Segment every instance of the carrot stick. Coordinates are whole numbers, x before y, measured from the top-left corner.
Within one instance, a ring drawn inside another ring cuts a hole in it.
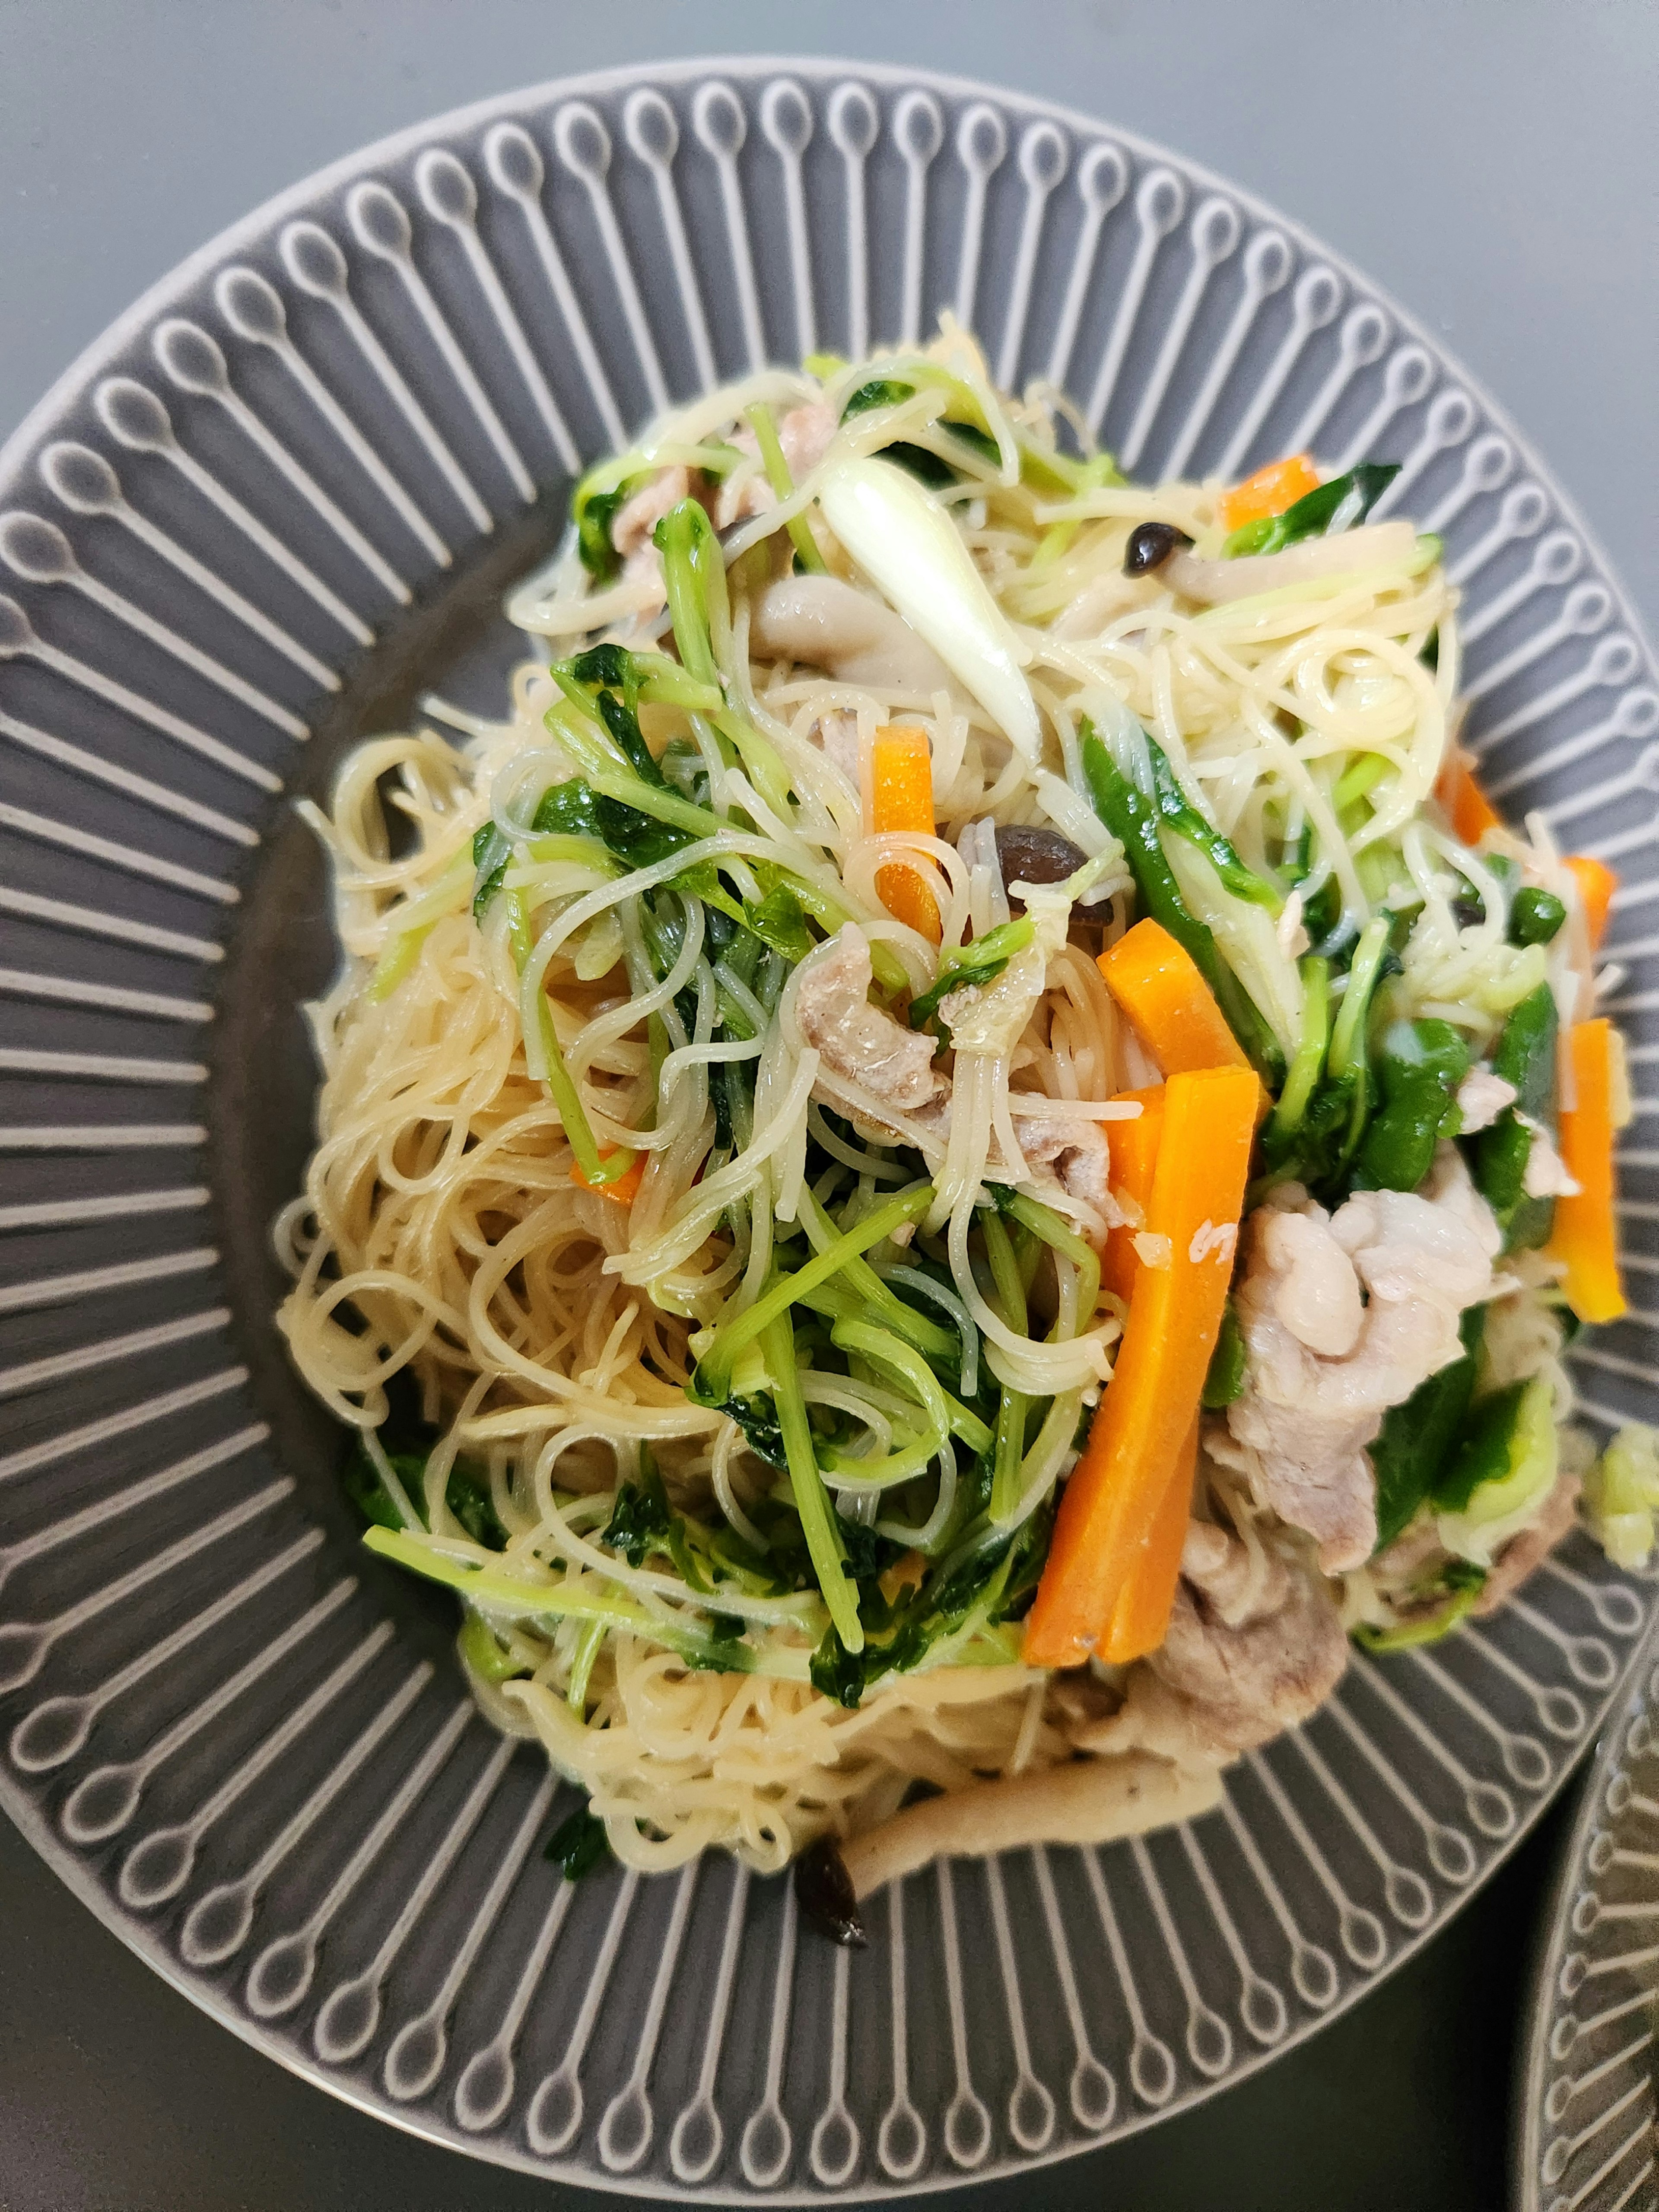
[[[1566,1263],[1563,1288],[1571,1310],[1585,1323],[1602,1323],[1619,1318],[1626,1310],[1617,1255],[1613,1140],[1618,1109],[1614,1056],[1618,1049],[1608,1019],[1600,1018],[1574,1025],[1568,1037],[1576,1103],[1559,1114],[1559,1151],[1569,1172],[1581,1188],[1576,1195],[1558,1198],[1548,1255]]]
[[[1577,880],[1592,950],[1598,949],[1605,934],[1612,898],[1618,887],[1619,877],[1597,859],[1589,855],[1568,855],[1563,863]]]
[[[1169,1264],[1142,1267],[1136,1277],[1115,1371],[1103,1393],[1085,1450],[1062,1494],[1048,1557],[1026,1629],[1026,1663],[1054,1668],[1080,1663],[1103,1639],[1128,1577],[1146,1546],[1193,1422],[1222,1320],[1243,1199],[1261,1086],[1252,1069],[1224,1067],[1173,1074],[1165,1086],[1164,1126],[1147,1214],[1147,1231],[1169,1238]]]
[[[932,836],[935,831],[929,743],[924,731],[903,726],[884,726],[876,732],[872,750],[872,822],[875,834],[914,833]],[[890,914],[937,945],[942,940],[940,917],[934,896],[917,871],[906,864],[881,867],[877,877],[877,890]]]
[[[1097,964],[1111,992],[1166,1076],[1194,1070],[1249,1065],[1196,963],[1184,947],[1154,919],[1141,920],[1098,959]]]
[[[1104,1124],[1109,1150],[1111,1188],[1128,1197],[1142,1212],[1141,1224],[1109,1230],[1101,1268],[1103,1285],[1127,1302],[1140,1261],[1133,1243],[1149,1205],[1164,1115],[1164,1086],[1161,1085],[1114,1095],[1116,1103],[1134,1102],[1141,1104],[1142,1113],[1136,1119],[1115,1121]]]
[[[611,1182],[599,1184],[591,1183],[578,1163],[573,1162],[570,1170],[570,1180],[581,1188],[598,1190],[606,1200],[630,1207],[638,1195],[647,1162],[644,1154],[636,1157],[633,1164]]]
[[[1142,1553],[1131,1569],[1113,1611],[1098,1656],[1115,1663],[1124,1663],[1159,1648],[1167,1632],[1191,1510],[1199,1433],[1198,1421],[1194,1419],[1182,1448]]]
[[[1278,515],[1321,485],[1321,477],[1307,453],[1297,453],[1267,465],[1219,497],[1216,507],[1216,521],[1228,533],[1250,522]]]
[[[1450,820],[1455,835],[1466,845],[1474,848],[1486,830],[1502,826],[1502,818],[1486,797],[1473,772],[1468,757],[1458,745],[1449,745],[1433,793]]]

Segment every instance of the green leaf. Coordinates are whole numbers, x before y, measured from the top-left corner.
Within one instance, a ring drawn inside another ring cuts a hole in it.
[[[475,832],[471,848],[476,873],[472,909],[475,921],[481,922],[488,907],[501,888],[513,853],[512,842],[491,819]]]
[[[1231,534],[1221,549],[1224,559],[1274,553],[1310,538],[1325,535],[1337,511],[1352,495],[1355,503],[1345,526],[1351,529],[1364,522],[1400,469],[1401,464],[1365,463],[1310,491],[1280,514],[1247,524]]]
[[[546,1859],[559,1865],[566,1881],[577,1881],[611,1856],[605,1823],[586,1805],[569,1815],[555,1832],[544,1849]]]
[[[611,492],[592,494],[575,502],[578,552],[582,566],[597,582],[607,582],[621,569],[621,556],[613,542],[611,532],[616,517],[639,479],[631,479]]]

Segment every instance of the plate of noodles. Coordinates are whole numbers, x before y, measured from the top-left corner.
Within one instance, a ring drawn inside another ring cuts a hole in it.
[[[1583,528],[1509,425],[1404,314],[1310,237],[1170,154],[1044,105],[911,71],[748,62],[651,68],[518,93],[404,133],[300,185],[185,264],[71,369],[0,457],[6,927],[7,1518],[0,1562],[0,1792],[52,1866],[169,1978],[282,2062],[407,2127],[499,2161],[645,2195],[804,2202],[1024,2169],[1208,2095],[1317,2027],[1429,1935],[1523,1832],[1589,1740],[1647,1620],[1656,1506],[1646,1066],[1658,695],[1650,654]]]

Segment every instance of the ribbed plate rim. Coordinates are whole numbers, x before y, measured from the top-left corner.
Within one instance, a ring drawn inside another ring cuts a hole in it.
[[[0,447],[0,496],[10,492],[39,441],[134,335],[186,294],[199,277],[294,211],[437,137],[475,131],[493,118],[586,95],[729,77],[750,82],[779,73],[822,86],[848,77],[887,91],[919,86],[955,100],[982,98],[1032,121],[1046,119],[1083,135],[1108,134],[1140,162],[1171,161],[1188,181],[1222,191],[1257,220],[1271,223],[1389,312],[1401,334],[1422,342],[1443,372],[1459,378],[1595,559],[1621,619],[1652,665],[1653,641],[1600,540],[1525,434],[1453,349],[1346,255],[1261,196],[1188,155],[1080,107],[951,72],[847,58],[769,53],[731,53],[637,63],[532,82],[420,119],[337,157],[275,193],[217,233],[148,288],[70,363]],[[292,2046],[173,1958],[159,1933],[124,1909],[80,1856],[41,1819],[27,1791],[0,1765],[0,1807],[52,1870],[125,1944],[200,2009],[289,2070],[356,2108],[420,2138],[488,2162],[613,2194],[671,2202],[707,2197],[646,2174],[614,2173],[568,2157],[540,2158],[500,2134],[480,2139],[446,2129],[434,2116],[359,2090],[347,2077]],[[1536,1796],[1520,1802],[1514,1831],[1494,1844],[1477,1881],[1448,1899],[1422,1930],[1398,1932],[1385,1965],[1349,1983],[1327,2010],[1301,2019],[1269,2048],[1238,2049],[1222,2081],[1198,2081],[1162,2106],[1115,2116],[1108,2142],[1118,2142],[1248,2078],[1348,2009],[1440,1932],[1529,1832],[1575,1771],[1566,1766]],[[921,2197],[1084,2156],[1091,2146],[1070,2140],[1035,2153],[1021,2152],[973,2173],[938,2170],[879,2194]],[[1639,1638],[1600,1698],[1579,1692],[1592,1717],[1583,1741],[1593,1741],[1659,1640],[1658,1619]],[[830,2202],[840,2193],[796,2183],[743,2191],[744,2203]],[[1574,1827],[1575,1855],[1595,1802],[1592,1794]],[[1596,1753],[1596,1774],[1609,1757],[1610,1738]]]

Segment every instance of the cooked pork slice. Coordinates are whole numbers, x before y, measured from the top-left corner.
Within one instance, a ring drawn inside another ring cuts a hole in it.
[[[1346,1664],[1347,1645],[1335,1606],[1323,1582],[1298,1561],[1276,1551],[1267,1553],[1266,1571],[1244,1541],[1216,1525],[1194,1522],[1189,1528],[1170,1622],[1162,1646],[1131,1670],[1124,1706],[1113,1718],[1073,1731],[1080,1748],[1103,1751],[1142,1747],[1185,1767],[1224,1762],[1306,1719],[1333,1692]],[[1247,1610],[1241,1620],[1227,1617],[1251,1583]]]
[[[1460,1084],[1455,1101],[1462,1117],[1460,1133],[1469,1134],[1492,1125],[1519,1096],[1515,1086],[1483,1063],[1473,1067]]]
[[[1573,1527],[1581,1484],[1577,1474],[1562,1473],[1546,1498],[1534,1523],[1516,1534],[1503,1549],[1491,1570],[1474,1610],[1476,1617],[1486,1617],[1498,1611]]]
[[[658,470],[644,485],[624,502],[611,521],[611,543],[626,562],[643,551],[655,552],[651,542],[656,524],[690,493],[690,472],[684,466],[668,466]]]
[[[1248,1223],[1244,1273],[1236,1303],[1247,1349],[1246,1386],[1227,1413],[1256,1500],[1316,1538],[1326,1573],[1352,1568],[1368,1559],[1376,1540],[1374,1478],[1366,1452],[1389,1407],[1403,1402],[1427,1376],[1462,1355],[1458,1322],[1464,1307],[1489,1297],[1501,1236],[1454,1146],[1445,1146],[1422,1193],[1360,1192],[1330,1216],[1296,1185],[1285,1185]]]
[[[878,1101],[908,1112],[927,1106],[945,1085],[931,1067],[935,1040],[926,1032],[912,1030],[867,1000],[872,973],[868,942],[855,924],[848,922],[832,943],[803,967],[796,1002],[797,1016],[803,1036],[833,1073],[856,1083]]]
[[[793,484],[799,486],[823,459],[839,427],[833,410],[823,401],[812,401],[787,410],[778,423],[779,442]],[[763,468],[726,479],[714,494],[711,515],[717,530],[722,531],[778,503]],[[746,427],[734,434],[729,442],[739,451],[758,459],[759,444],[752,429]]]
[[[1066,1192],[1093,1207],[1112,1224],[1119,1213],[1109,1190],[1109,1151],[1105,1133],[1098,1123],[1082,1115],[1061,1117],[1021,1115],[1017,1093],[1012,1102],[1014,1133],[1029,1167],[1051,1169]]]
[[[860,790],[860,750],[857,715],[843,710],[832,710],[821,716],[814,727],[820,750],[846,779],[855,794]]]

